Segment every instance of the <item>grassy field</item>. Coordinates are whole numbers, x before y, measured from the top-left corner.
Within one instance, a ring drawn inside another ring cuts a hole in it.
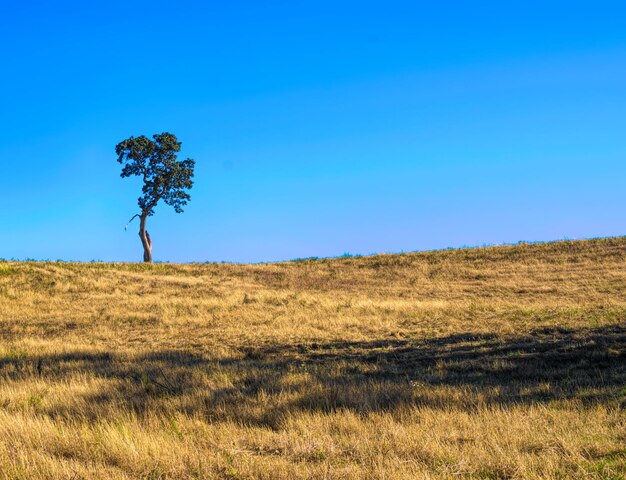
[[[607,239],[253,265],[209,264],[198,265],[0,262],[0,478],[40,479],[125,478],[325,479],[566,478],[620,479],[626,477],[626,238]]]

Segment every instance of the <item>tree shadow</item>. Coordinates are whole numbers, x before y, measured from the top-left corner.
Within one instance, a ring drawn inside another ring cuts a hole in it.
[[[298,409],[330,411],[344,408],[362,413],[391,410],[402,405],[422,406],[447,409],[453,407],[470,411],[486,406],[576,401],[587,407],[596,403],[626,409],[626,324],[571,330],[559,327],[537,329],[526,335],[504,337],[493,334],[458,334],[422,340],[386,340],[274,346],[266,348],[251,348],[245,353],[249,361],[259,362],[270,372],[286,372],[296,365],[313,373],[324,388],[303,390],[300,398],[290,404],[274,407],[280,411]],[[262,389],[263,378],[250,377],[247,382]]]
[[[68,381],[73,378],[90,378],[102,382],[97,392],[82,395],[81,415],[98,417],[116,409],[128,410],[140,415],[149,412],[173,413],[178,411],[218,420],[229,420],[275,427],[285,415],[300,411],[330,411],[345,409],[360,413],[391,411],[400,406],[474,409],[480,406],[540,403],[575,400],[587,405],[597,403],[625,407],[626,363],[626,324],[584,329],[542,328],[525,335],[461,334],[422,340],[387,340],[276,345],[245,348],[230,358],[213,358],[187,351],[164,350],[126,357],[113,353],[73,352],[55,355],[9,356],[0,357],[0,378],[21,382],[39,378],[50,384]],[[76,405],[69,403],[41,407],[45,414],[68,416],[76,414]]]

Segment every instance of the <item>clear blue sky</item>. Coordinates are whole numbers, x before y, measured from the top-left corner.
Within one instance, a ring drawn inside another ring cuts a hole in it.
[[[113,146],[128,136],[170,131],[183,142],[183,155],[197,159],[196,182],[186,213],[178,215],[162,204],[150,221],[155,259],[169,261],[266,261],[299,257],[407,251],[493,243],[620,235],[626,231],[626,3],[615,1],[370,2],[364,1],[178,2],[7,2],[0,17],[1,91],[0,128],[0,258],[141,261],[141,247],[134,224],[126,233],[123,226],[137,210],[138,181],[120,178]]]

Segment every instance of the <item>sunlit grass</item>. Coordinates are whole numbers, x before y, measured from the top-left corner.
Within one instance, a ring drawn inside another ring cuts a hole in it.
[[[579,478],[618,479],[626,472],[626,238],[336,259],[312,259],[264,265],[201,264],[197,265],[4,262],[0,266],[0,478],[388,478]]]

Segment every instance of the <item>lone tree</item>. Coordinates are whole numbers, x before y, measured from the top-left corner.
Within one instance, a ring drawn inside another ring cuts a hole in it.
[[[129,224],[138,216],[140,220],[139,234],[144,250],[144,262],[152,263],[152,240],[146,228],[146,222],[148,217],[153,215],[156,206],[161,199],[168,205],[172,206],[177,213],[183,212],[183,208],[191,198],[187,190],[192,189],[195,163],[194,159],[177,160],[177,153],[181,148],[181,144],[173,134],[167,133],[153,135],[153,140],[143,136],[129,138],[119,143],[115,148],[119,163],[123,165],[121,177],[139,176],[143,178],[142,194],[137,201],[141,212],[130,218]]]

